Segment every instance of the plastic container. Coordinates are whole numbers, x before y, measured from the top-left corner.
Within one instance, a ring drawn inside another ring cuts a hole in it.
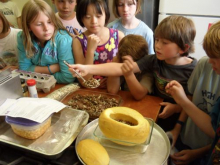
[[[6,116],[6,118],[5,119],[8,124],[10,124],[14,133],[24,138],[29,139],[36,139],[42,135],[50,126],[51,124],[51,117],[50,117],[44,121],[45,122],[40,123],[30,120],[22,118],[17,118]]]
[[[132,152],[137,153],[142,153],[146,152],[147,149],[150,143],[153,130],[154,125],[154,121],[152,119],[148,118],[145,119],[148,120],[149,123],[151,128],[150,127],[150,131],[149,135],[144,143],[140,144],[138,144],[130,142],[124,141],[117,139],[113,139],[105,137],[105,136],[102,132],[99,127],[99,125],[96,127],[93,133],[93,135],[94,139],[100,143],[102,145],[106,147],[113,148],[120,150]],[[130,145],[132,144],[132,146],[127,146],[118,144],[113,142],[114,141],[116,141],[126,143]]]
[[[33,79],[28,79],[27,82],[28,89],[30,97],[37,98],[38,98],[38,95],[36,87],[36,81]]]

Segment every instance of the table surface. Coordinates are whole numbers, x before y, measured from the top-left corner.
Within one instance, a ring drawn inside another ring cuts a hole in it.
[[[138,101],[134,99],[130,92],[128,91],[122,91],[120,90],[117,94],[121,96],[123,101],[122,102],[121,106],[129,107],[138,111],[145,117],[151,118],[155,121],[156,121],[160,110],[160,104],[163,100],[162,98],[149,95],[146,95],[143,99]],[[48,93],[44,93],[43,91],[38,91],[38,95],[40,98],[46,96],[57,89],[58,89],[64,86],[63,84],[56,84],[55,88],[51,89],[52,90]],[[107,92],[107,90],[105,89],[88,89],[90,90],[102,92]],[[86,90],[88,90],[87,88]]]

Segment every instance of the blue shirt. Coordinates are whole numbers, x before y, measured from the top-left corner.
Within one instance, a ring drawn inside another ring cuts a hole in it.
[[[154,54],[154,36],[153,32],[144,22],[140,20],[140,22],[138,26],[136,28],[132,29],[128,29],[124,28],[122,24],[121,19],[116,19],[116,20],[108,24],[107,27],[115,29],[117,29],[123,32],[125,36],[129,34],[133,34],[140,35],[145,38],[148,44],[148,54],[151,55],[149,54]]]
[[[67,66],[63,63],[64,60],[73,65],[74,61],[72,49],[72,38],[66,31],[62,30],[56,32],[56,34],[54,44],[51,39],[48,41],[44,47],[45,48],[41,48],[37,42],[33,40],[33,44],[35,48],[35,52],[33,57],[29,58],[27,58],[25,49],[23,43],[24,38],[23,37],[23,33],[22,31],[18,33],[17,38],[18,45],[19,63],[19,68],[20,70],[24,70],[34,72],[36,66],[45,66],[55,64],[59,64],[60,68],[59,72],[54,73],[54,76],[58,83],[72,83],[75,79],[69,71]]]

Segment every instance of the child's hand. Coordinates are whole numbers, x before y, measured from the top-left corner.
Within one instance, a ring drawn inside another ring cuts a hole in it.
[[[72,73],[73,77],[77,77],[76,73],[72,70],[75,69],[80,75],[85,76],[90,73],[89,72],[87,69],[86,65],[76,64],[74,65],[68,65],[69,67],[69,71]]]
[[[174,80],[170,82],[170,84],[169,82],[165,88],[167,93],[171,94],[173,98],[174,98],[177,104],[181,105],[184,101],[185,100],[187,100],[188,99],[185,93],[183,88],[180,83]]]
[[[72,33],[70,33],[71,37],[75,38],[77,36],[80,34],[76,29],[77,28],[73,28],[74,34]]]
[[[170,156],[172,160],[175,165],[186,165],[188,164],[197,158],[198,156],[197,152],[195,150],[191,150],[189,149],[187,150],[183,150],[174,154],[175,155],[170,155]]]
[[[88,41],[87,46],[87,52],[92,52],[89,54],[93,54],[94,56],[94,53],[97,47],[100,42],[100,38],[96,35],[94,34],[92,34],[88,36],[87,43]]]
[[[181,111],[181,107],[179,105],[170,103],[168,102],[163,102],[159,104],[162,106],[164,106],[164,108],[162,112],[160,113],[158,117],[164,119],[170,116],[175,113],[179,113]]]
[[[133,74],[133,64],[134,62],[131,56],[125,56],[121,59],[123,59],[123,64],[121,68],[122,70],[122,72],[125,77],[130,75]]]

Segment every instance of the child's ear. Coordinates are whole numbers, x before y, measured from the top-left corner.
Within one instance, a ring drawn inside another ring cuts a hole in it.
[[[188,44],[185,44],[185,50],[180,49],[179,54],[182,54],[188,51],[190,47]]]

